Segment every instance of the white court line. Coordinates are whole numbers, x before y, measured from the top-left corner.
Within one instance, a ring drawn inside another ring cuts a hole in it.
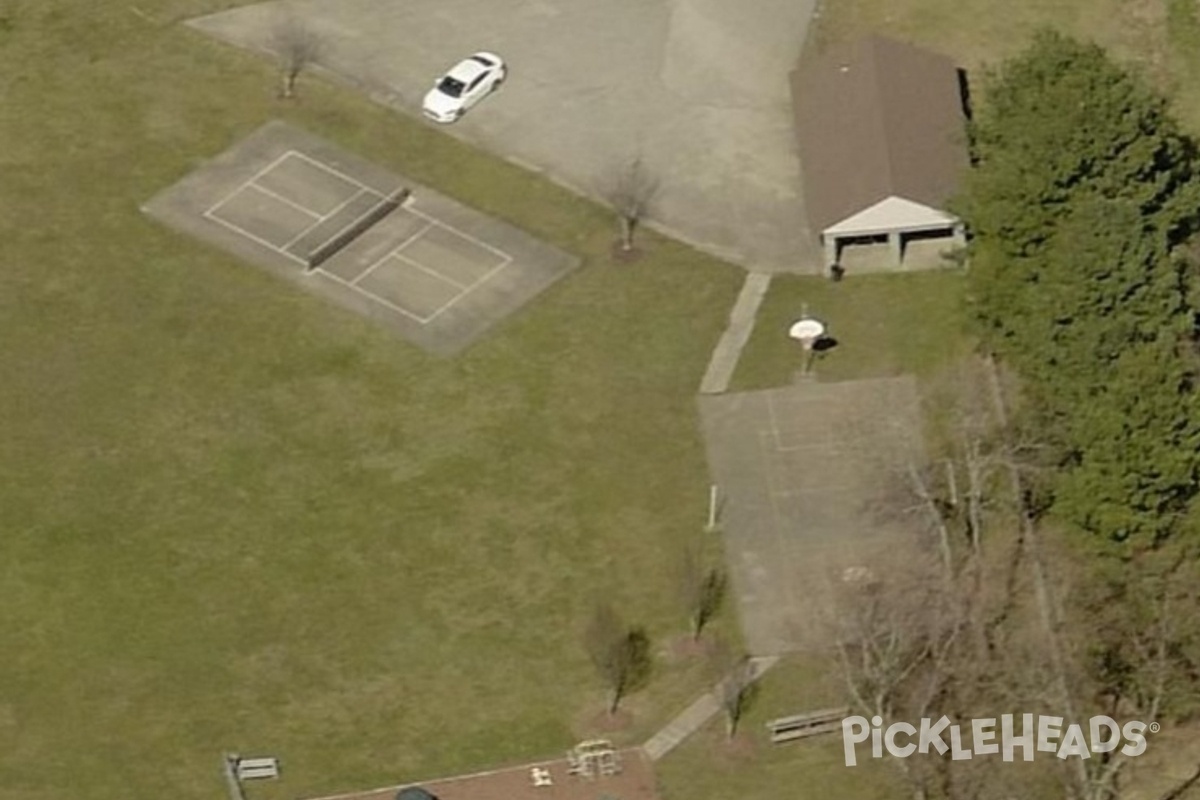
[[[267,195],[290,206],[299,211],[309,216],[314,217],[320,220],[321,216],[318,212],[289,199],[255,182],[243,187],[243,190],[251,189]]]
[[[261,169],[250,178],[241,184],[222,199],[204,212],[204,216],[208,216],[213,213],[216,209],[230,200],[234,197],[246,187],[255,182],[269,171],[273,169],[295,152],[289,150]]]
[[[384,262],[389,259],[401,249],[426,232],[433,224],[429,223],[418,231],[408,237],[400,244],[395,247],[375,262],[369,266],[351,282],[356,285],[362,280],[370,274]]]
[[[340,236],[347,230],[358,224],[363,218],[373,213],[381,205],[389,201],[386,196],[380,195],[380,201],[375,203],[367,212],[357,217],[339,229],[332,235],[327,238],[313,249],[313,253]],[[319,222],[308,228],[310,230],[320,224]]]
[[[401,253],[397,252],[391,256],[404,261],[416,268],[440,280],[453,286],[459,290],[464,291],[470,288],[470,286],[451,279],[411,258]]]
[[[505,260],[496,267],[486,273],[455,297],[450,300],[438,309],[425,320],[427,323],[432,321],[478,287],[487,281],[505,267],[512,262],[511,258],[505,256]]]
[[[858,487],[832,485],[828,486],[814,486],[808,489],[784,490],[775,490],[772,494],[776,496],[784,498],[789,497],[799,497],[811,495],[822,496],[834,493],[857,493],[860,491]]]
[[[428,324],[498,273],[514,259],[507,253],[471,235],[414,208],[404,206],[405,211],[426,220],[426,226],[382,256],[350,282],[319,267],[312,270],[354,291],[363,296],[422,324]],[[452,298],[428,316],[422,317],[357,285],[393,255],[447,283],[460,288],[461,292]],[[501,262],[468,286],[464,286],[434,270],[398,252],[425,233],[435,225],[443,228],[501,257]],[[291,151],[296,155],[331,173],[339,176],[369,192],[379,195],[378,191],[329,166],[296,151]],[[325,241],[330,241],[357,222],[357,218]],[[387,195],[380,195],[383,201],[387,200]],[[284,254],[294,258],[289,252]],[[304,259],[295,259],[305,263]]]
[[[405,210],[423,218],[460,236],[486,249],[491,251],[501,257],[511,260],[511,256],[507,253],[453,226],[441,221],[422,212],[415,208],[406,208]]]
[[[372,192],[377,194],[381,194],[378,190],[365,184],[349,175],[319,160],[315,159],[300,151],[289,151],[313,165],[347,182],[360,187],[360,189]]]
[[[778,547],[777,554],[780,560],[786,562],[791,550],[788,540],[783,533],[783,515],[778,502],[780,492],[784,491],[779,488],[767,448],[763,447],[761,437],[758,450],[759,459],[765,478],[767,493],[771,509],[772,520],[771,531]],[[800,609],[790,576],[785,576],[783,582],[783,593],[790,612]],[[770,394],[766,394],[768,410],[774,428],[773,408],[771,404]],[[790,572],[790,564],[784,567]]]
[[[381,202],[386,201],[387,196],[344,173],[297,150],[288,150],[260,169],[203,212],[202,216],[219,224],[291,260],[307,266],[307,260],[293,254],[285,249],[340,211],[365,191],[378,197]],[[359,188],[356,192],[324,215],[294,202],[257,182],[289,158],[295,156],[338,177],[348,183]],[[246,189],[257,190],[315,218],[314,222],[296,235],[281,247],[217,214],[218,209],[229,202]],[[322,246],[343,233],[362,219],[363,214],[322,242]],[[380,302],[416,319],[422,319],[407,311],[373,295],[369,295]],[[322,270],[324,274],[340,282],[346,283],[338,277]],[[367,213],[373,213],[379,206],[377,201]]]
[[[784,446],[780,435],[780,431],[775,411],[775,407],[770,394],[765,395],[767,407],[770,429],[775,441],[776,450],[784,450]]]
[[[343,209],[352,201],[364,193],[360,190],[346,200],[340,203],[332,210],[324,215],[319,215],[317,220],[296,235],[284,245],[285,248],[289,247],[302,238],[314,229],[322,224],[335,214]]]
[[[311,271],[318,273],[358,293],[371,300],[386,306],[424,325],[427,320],[412,312],[399,306],[332,273],[326,271],[320,266]]]
[[[368,190],[360,189],[352,195],[337,205],[321,218],[322,223],[341,211],[365,192],[376,195],[381,201],[385,196],[373,190]]]
[[[303,265],[307,266],[307,261],[288,252],[268,241],[252,233],[229,221],[209,212],[205,212],[205,217],[211,220],[227,227],[245,237],[278,253]]]

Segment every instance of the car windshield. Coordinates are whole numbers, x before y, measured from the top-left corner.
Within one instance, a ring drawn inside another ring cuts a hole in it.
[[[464,83],[446,75],[439,83],[437,88],[443,93],[451,97],[457,98],[460,97],[464,88]]]

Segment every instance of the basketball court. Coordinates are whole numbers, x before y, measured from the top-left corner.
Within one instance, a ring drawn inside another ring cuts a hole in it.
[[[579,264],[577,259],[512,227],[352,155],[323,140],[280,122],[272,122],[144,205],[147,214],[213,244],[358,313],[381,322],[427,350],[444,355],[455,354]]]
[[[871,506],[921,455],[919,403],[915,380],[908,377],[830,383],[802,380],[795,386],[762,391],[702,396],[699,402],[711,473],[723,496],[721,526],[736,601],[749,651],[756,656],[824,648],[829,592],[833,585],[900,551],[911,540],[913,519],[886,518]]]

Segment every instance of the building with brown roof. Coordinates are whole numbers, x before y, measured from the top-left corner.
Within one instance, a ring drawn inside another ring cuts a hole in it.
[[[963,223],[945,208],[968,164],[963,93],[955,63],[945,56],[877,35],[804,59],[790,76],[807,211],[812,229],[821,239],[827,266],[839,265],[844,245],[889,241],[895,266],[902,265],[907,240],[945,237],[947,244],[963,242]]]

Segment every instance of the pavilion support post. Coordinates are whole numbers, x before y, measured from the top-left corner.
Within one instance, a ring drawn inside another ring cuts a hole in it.
[[[827,234],[823,236],[825,268],[832,272],[834,266],[838,264],[840,255],[838,241],[836,236]]]
[[[954,246],[960,248],[964,247],[967,245],[965,227],[961,222],[953,227],[951,236]]]
[[[888,234],[888,242],[891,253],[893,265],[897,268],[903,268],[904,247],[903,236],[900,231],[893,231]]]

